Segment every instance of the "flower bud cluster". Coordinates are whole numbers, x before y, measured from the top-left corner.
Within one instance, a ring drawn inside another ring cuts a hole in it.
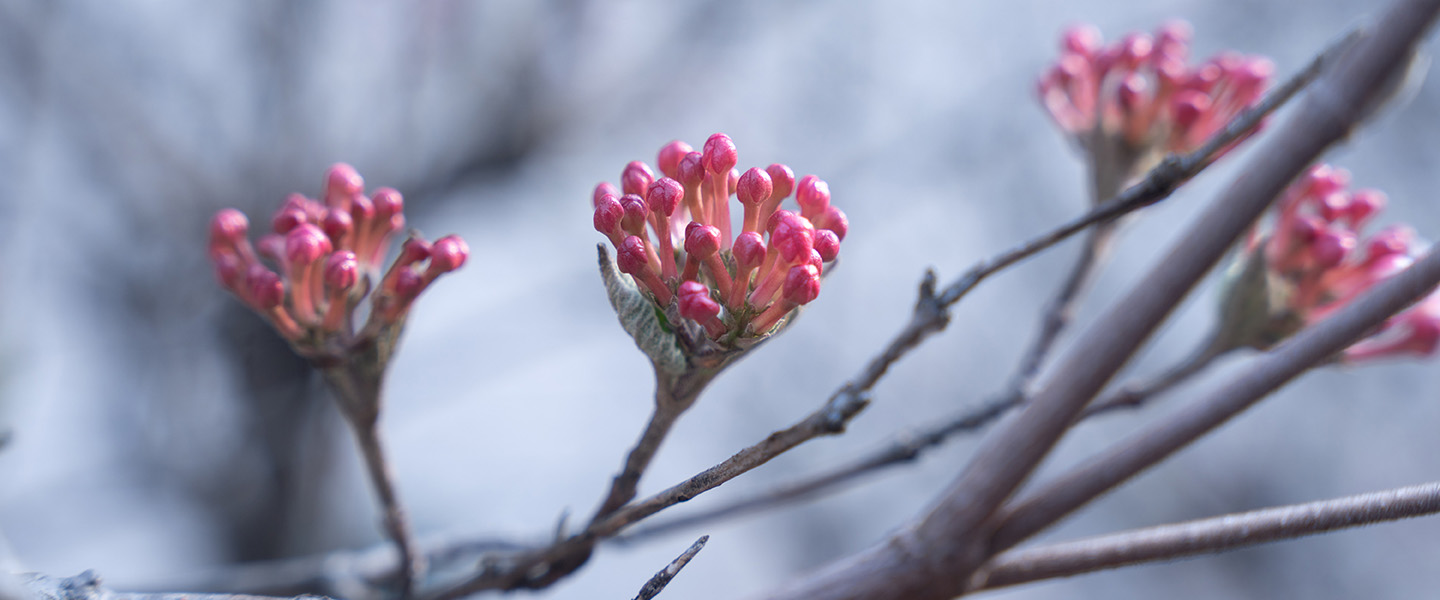
[[[713,338],[765,335],[796,307],[809,303],[819,294],[822,270],[835,259],[849,227],[844,212],[831,204],[828,183],[811,174],[797,180],[790,168],[780,163],[739,172],[737,148],[729,136],[719,133],[712,135],[698,152],[684,142],[674,141],[661,148],[657,160],[659,175],[646,163],[634,160],[622,170],[619,188],[609,183],[598,184],[593,193],[594,227],[615,245],[619,270],[632,276],[662,308],[675,304],[681,317],[695,321]],[[740,204],[738,234],[731,211],[732,195]],[[796,209],[780,207],[793,191]]]
[[[1382,192],[1367,189],[1351,190],[1349,172],[1326,165],[1317,165],[1308,170],[1281,197],[1273,228],[1263,240],[1251,241],[1251,252],[1263,252],[1263,261],[1273,280],[1284,286],[1284,310],[1305,324],[1327,317],[1379,282],[1409,266],[1424,248],[1410,226],[1392,225],[1363,238],[1362,231],[1383,208],[1387,200]],[[1432,296],[1386,322],[1381,331],[1346,350],[1345,358],[1356,360],[1403,354],[1431,355],[1440,343],[1440,293]]]
[[[348,345],[357,338],[377,336],[383,329],[399,326],[416,297],[441,275],[461,267],[468,257],[468,247],[459,236],[446,236],[431,243],[413,236],[404,243],[399,256],[381,276],[381,265],[397,232],[404,228],[403,199],[395,189],[381,188],[366,196],[360,175],[350,165],[336,164],[328,171],[322,197],[318,200],[292,193],[273,215],[270,230],[252,245],[249,239],[249,221],[241,211],[231,208],[221,210],[211,220],[209,252],[218,281],[249,307],[267,318],[279,333],[304,353],[313,354]],[[370,302],[368,321],[357,337],[354,325],[357,309],[368,295]]]
[[[1099,31],[1091,25],[1074,26],[1063,34],[1060,57],[1038,82],[1039,100],[1057,124],[1093,152],[1095,144],[1122,141],[1134,150],[1151,149],[1167,152],[1187,152],[1198,147],[1242,111],[1260,99],[1275,69],[1268,59],[1224,52],[1196,66],[1187,65],[1192,29],[1188,23],[1178,21],[1162,25],[1155,34],[1131,33],[1109,45],[1103,45]]]

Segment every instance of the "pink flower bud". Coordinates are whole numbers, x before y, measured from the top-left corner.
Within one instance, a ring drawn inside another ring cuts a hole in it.
[[[594,215],[594,226],[597,231],[603,234],[612,235],[619,229],[624,214],[624,210],[616,196],[607,195],[597,199]]]
[[[1300,186],[1301,194],[1309,196],[1322,196],[1343,190],[1350,185],[1350,175],[1347,170],[1326,164],[1321,164],[1311,167],[1302,177],[1302,181]]]
[[[228,289],[235,290],[242,270],[242,260],[233,252],[227,251],[212,254],[211,258],[217,280]]]
[[[291,230],[285,239],[285,257],[290,264],[295,265],[313,263],[332,251],[331,242],[320,228],[308,223],[304,223]]]
[[[1170,57],[1184,60],[1188,46],[1193,36],[1193,27],[1186,21],[1177,19],[1163,23],[1157,30],[1155,36],[1155,44],[1157,52],[1163,53]]]
[[[617,250],[617,266],[621,272],[634,275],[648,270],[648,259],[643,241],[638,237],[633,235],[626,238]]]
[[[592,197],[592,207],[598,207],[603,197],[608,196],[618,198],[622,195],[619,190],[612,184],[608,182],[601,182],[595,186]]]
[[[768,249],[759,232],[751,231],[740,234],[735,240],[732,251],[739,270],[747,270],[752,269],[760,265]]]
[[[1131,33],[1120,41],[1120,62],[1127,70],[1137,68],[1144,62],[1148,60],[1153,49],[1153,40],[1148,34],[1140,33]]]
[[[422,277],[411,269],[400,269],[393,278],[393,293],[402,300],[397,309],[401,311],[407,309],[409,304],[422,292],[426,284]]]
[[[436,274],[454,271],[462,266],[468,258],[469,248],[465,241],[457,235],[447,235],[435,241],[430,250],[430,261],[428,271]]]
[[[783,298],[798,305],[807,304],[815,299],[819,294],[821,283],[819,270],[811,264],[805,264],[792,267],[787,274],[782,290]]]
[[[646,203],[651,209],[668,218],[674,214],[684,196],[684,190],[679,181],[669,177],[664,177],[649,184],[646,194]]]
[[[285,291],[281,278],[275,273],[260,265],[253,265],[246,276],[246,284],[249,289],[249,294],[257,309],[264,310],[277,307],[283,302]]]
[[[333,252],[326,260],[323,275],[326,286],[331,290],[342,291],[351,289],[358,282],[359,272],[358,261],[356,255],[349,251]]]
[[[692,295],[709,295],[709,289],[703,284],[696,281],[684,281],[677,287],[676,296],[682,298]]]
[[[685,156],[693,151],[692,147],[683,141],[675,140],[661,148],[657,157],[657,165],[663,175],[676,180],[681,180],[679,167],[680,163]]]
[[[362,195],[352,198],[350,208],[350,212],[352,219],[352,223],[358,223],[363,227],[374,219],[376,212],[373,202]]]
[[[770,199],[773,189],[772,177],[765,171],[758,168],[751,168],[739,177],[737,184],[737,195],[740,202],[746,206],[757,205]]]
[[[1087,57],[1093,57],[1100,47],[1102,42],[1102,37],[1098,28],[1089,24],[1079,24],[1068,27],[1062,35],[1062,51],[1074,53]]]
[[[1340,264],[1357,244],[1354,233],[1343,229],[1327,228],[1318,233],[1311,245],[1311,257],[1319,268],[1328,269]]]
[[[632,161],[626,165],[621,176],[621,187],[624,194],[644,195],[648,187],[655,179],[653,171],[642,161]]]
[[[1176,94],[1172,100],[1171,107],[1173,118],[1180,129],[1187,130],[1202,120],[1205,114],[1211,110],[1212,100],[1207,94],[1194,90],[1185,90]]]
[[[771,214],[767,221],[765,230],[771,234],[773,244],[773,235],[776,228],[781,222],[794,219],[800,216],[788,210],[778,210]]]
[[[704,285],[694,281],[686,281],[681,284],[681,288],[677,295],[679,299],[679,311],[681,316],[701,323],[717,316],[720,311],[720,305],[710,297],[708,289]]]
[[[1315,203],[1322,218],[1328,222],[1333,222],[1348,213],[1350,202],[1350,196],[1342,191],[1338,191],[1316,198]]]
[[[815,221],[815,227],[822,229],[826,229],[834,232],[838,239],[843,241],[848,232],[848,219],[844,212],[831,204]]]
[[[632,235],[643,235],[648,213],[648,206],[641,196],[633,194],[626,194],[620,201],[624,213],[621,222],[622,229]]]
[[[809,219],[824,212],[829,206],[831,197],[828,184],[814,175],[807,175],[801,179],[797,186],[796,195],[797,202],[801,209],[801,214]]]
[[[1410,245],[1415,242],[1416,235],[1413,229],[1404,225],[1395,225],[1381,230],[1372,236],[1367,242],[1366,246],[1367,260],[1389,255],[1406,255],[1410,253]]]
[[[395,216],[401,215],[404,207],[403,198],[399,192],[392,188],[385,187],[377,189],[370,198],[375,211],[376,218],[382,221],[388,220]]]
[[[698,152],[692,152],[685,155],[681,160],[677,169],[679,177],[676,178],[687,188],[692,188],[701,184],[705,175],[705,168],[703,164],[703,155]]]
[[[431,256],[431,245],[424,240],[417,237],[411,237],[405,241],[401,248],[400,254],[396,261],[397,266],[407,266],[425,260]]]
[[[720,247],[720,231],[716,226],[700,225],[689,229],[684,242],[684,248],[687,254],[703,259],[717,253]]]
[[[1352,224],[1357,228],[1364,224],[1372,216],[1384,208],[1387,202],[1386,195],[1377,190],[1364,189],[1355,191],[1351,196],[1347,216]]]
[[[1120,108],[1127,113],[1136,112],[1144,105],[1148,98],[1149,92],[1149,85],[1146,79],[1137,74],[1131,74],[1123,79],[1117,91],[1117,98]]]
[[[330,239],[338,245],[344,246],[353,228],[353,220],[349,212],[338,210],[327,210],[321,225],[324,232]]]
[[[834,260],[838,254],[840,246],[840,240],[838,234],[832,230],[828,229],[820,229],[816,231],[814,241],[814,249],[818,254],[823,262],[829,262]]]
[[[299,225],[306,223],[308,220],[307,212],[299,206],[291,205],[286,205],[276,212],[272,219],[272,228],[276,233],[287,234]]]
[[[248,219],[241,211],[231,208],[226,208],[217,212],[211,220],[210,229],[211,246],[220,245],[232,247],[246,238],[248,231]]]
[[[803,217],[796,216],[790,219],[783,219],[777,224],[771,236],[771,243],[779,252],[781,257],[785,263],[796,263],[808,257],[810,252],[813,248],[815,230],[810,222]]]
[[[363,194],[364,188],[363,179],[353,167],[344,163],[336,163],[327,171],[324,198],[326,205],[333,207],[348,208],[350,200],[354,196]]]
[[[771,198],[773,203],[778,204],[778,202],[789,196],[794,189],[795,179],[794,173],[787,165],[776,163],[768,166],[766,170],[772,181],[772,193]]]
[[[709,137],[703,147],[702,160],[707,172],[714,174],[728,173],[730,169],[734,168],[738,162],[738,152],[732,139],[724,133],[716,133]]]

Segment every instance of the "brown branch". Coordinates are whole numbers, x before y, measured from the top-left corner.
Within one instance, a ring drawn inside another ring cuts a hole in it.
[[[680,416],[693,402],[693,397],[683,404],[678,404],[668,397],[668,392],[657,382],[656,399],[656,406],[641,436],[629,453],[620,473],[613,478],[611,488],[592,519],[600,519],[624,505],[635,497],[640,479],[671,429]]]
[[[1411,0],[1395,5],[1376,30],[1339,55],[1287,122],[1275,129],[1230,186],[1139,284],[1099,318],[1061,359],[1055,373],[1021,411],[993,432],[980,446],[971,462],[949,487],[931,511],[878,546],[836,563],[771,597],[778,598],[949,598],[964,590],[969,575],[993,554],[990,542],[993,514],[1041,462],[1095,394],[1099,392],[1189,291],[1269,205],[1291,180],[1326,148],[1349,134],[1353,125],[1371,109],[1383,83],[1403,64],[1440,7],[1440,0]]]
[[[1277,507],[1122,532],[1039,547],[1008,551],[995,557],[972,580],[970,590],[989,589],[1143,563],[1166,560],[1318,534],[1329,531],[1440,513],[1440,482],[1436,482],[1315,502]]]
[[[634,600],[653,600],[670,582],[707,543],[710,536],[706,535],[701,537],[679,556],[663,569],[655,574],[642,588]]]
[[[1405,270],[1380,283],[1334,315],[1303,330],[1273,350],[1256,358],[1250,367],[1218,391],[1172,415],[1038,489],[1002,512],[994,538],[994,549],[1004,549],[1014,545],[1214,429],[1304,371],[1327,360],[1371,332],[1387,318],[1427,294],[1440,282],[1440,252],[1431,251]]]
[[[759,512],[809,499],[832,491],[867,474],[914,461],[923,451],[941,444],[953,435],[978,429],[991,422],[1016,404],[1012,397],[999,397],[936,425],[900,436],[885,448],[847,464],[805,477],[798,481],[764,493],[717,507],[641,528],[617,538],[616,542],[629,543],[719,520]]]
[[[221,594],[165,593],[136,593],[112,591],[101,586],[101,580],[94,572],[88,570],[76,576],[65,578],[56,578],[34,573],[22,575],[20,586],[30,597],[47,600],[278,600],[278,597],[267,596]],[[323,597],[306,595],[295,598],[319,598]]]

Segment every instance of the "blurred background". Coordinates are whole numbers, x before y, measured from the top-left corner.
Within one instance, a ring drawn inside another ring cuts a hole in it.
[[[852,224],[839,267],[798,325],[724,374],[672,435],[641,488],[658,491],[811,412],[905,323],[921,273],[933,266],[943,279],[1084,209],[1086,182],[1081,160],[1033,101],[1034,80],[1052,58],[1063,26],[1092,21],[1111,38],[1180,16],[1194,23],[1197,58],[1228,48],[1272,57],[1282,78],[1376,8],[1369,2],[1019,0],[1005,3],[853,2],[415,2],[270,0],[86,2],[0,0],[0,429],[14,434],[0,455],[0,562],[62,576],[93,567],[114,587],[153,587],[204,567],[370,545],[380,541],[371,491],[321,384],[267,327],[215,284],[204,251],[207,220],[219,207],[236,206],[262,221],[290,191],[318,195],[328,164],[351,162],[372,186],[404,191],[411,223],[431,237],[457,232],[471,244],[471,262],[419,301],[391,372],[385,428],[417,532],[542,540],[565,510],[588,515],[643,424],[651,402],[650,367],[617,325],[596,276],[590,188],[677,138],[697,146],[718,130],[737,141],[742,168],[779,161],[826,179]],[[1401,361],[1309,374],[1232,424],[1066,522],[1050,540],[1439,479],[1440,370],[1434,362]],[[827,499],[627,547],[605,547],[580,573],[537,595],[548,598],[626,597],[703,532],[711,543],[666,591],[666,598],[733,598],[758,591],[873,543],[927,505],[963,465],[976,440],[967,438]],[[813,442],[673,513],[761,491],[880,446],[902,431],[952,414],[1001,389],[1077,248],[1073,242],[992,280],[956,307],[951,326],[894,369],[847,435]],[[1002,598],[1419,597],[1440,587],[1440,523],[1421,519],[1197,559],[992,592]],[[1434,80],[1330,156],[1362,186],[1383,188],[1393,200],[1382,222],[1407,221],[1432,238],[1440,235],[1434,180],[1440,85]],[[1125,229],[1114,259],[1080,309],[1079,326],[1137,281],[1245,156],[1242,150]],[[1044,470],[1069,465],[1223,379],[1245,361],[1235,357],[1153,406],[1088,422],[1065,440]],[[1129,367],[1133,375],[1151,374],[1184,357],[1212,323],[1213,291],[1207,283]]]

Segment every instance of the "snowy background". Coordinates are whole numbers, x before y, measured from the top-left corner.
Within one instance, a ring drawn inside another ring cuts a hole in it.
[[[641,486],[657,491],[812,411],[905,322],[921,272],[933,266],[946,282],[976,261],[1080,212],[1085,204],[1083,166],[1031,98],[1065,24],[1093,21],[1111,38],[1179,16],[1193,21],[1199,58],[1227,48],[1271,56],[1284,76],[1375,7],[1369,2],[1154,1],[874,2],[285,2],[279,0],[76,2],[0,1],[0,426],[15,435],[0,457],[0,531],[23,568],[67,576],[94,567],[115,587],[152,586],[201,567],[377,543],[372,496],[326,396],[284,344],[214,284],[203,250],[207,218],[223,205],[266,216],[290,190],[318,194],[326,165],[351,162],[371,185],[404,191],[412,224],[432,236],[459,232],[472,246],[471,262],[421,299],[392,370],[386,429],[417,531],[539,539],[565,510],[588,515],[642,424],[650,403],[650,369],[614,321],[595,272],[589,189],[676,137],[697,145],[718,130],[736,139],[742,167],[780,162],[825,178],[853,224],[839,268],[800,324],[726,373],[683,420]],[[1440,367],[1412,361],[1310,374],[1232,424],[1066,522],[1055,539],[1439,479]],[[927,505],[964,464],[972,438],[825,500],[598,554],[584,570],[540,595],[547,598],[625,598],[702,532],[712,541],[666,592],[666,598],[740,598],[873,543]],[[955,412],[1000,388],[1033,331],[1036,316],[1077,249],[1072,243],[989,282],[955,308],[952,325],[892,371],[846,436],[816,441],[674,512],[765,489],[880,446],[899,432]],[[995,598],[1419,597],[1440,587],[1440,522],[1418,520],[1160,566],[1150,566],[992,593]],[[1433,166],[1440,157],[1440,82],[1433,81],[1330,158],[1393,199],[1384,221],[1408,221],[1433,238],[1440,235]],[[1134,283],[1230,173],[1243,151],[1126,229],[1115,259],[1081,309],[1081,324]],[[1153,408],[1089,422],[1067,438],[1045,470],[1070,464],[1224,378],[1237,358]],[[1181,359],[1212,322],[1208,284],[1130,367],[1137,375]]]

